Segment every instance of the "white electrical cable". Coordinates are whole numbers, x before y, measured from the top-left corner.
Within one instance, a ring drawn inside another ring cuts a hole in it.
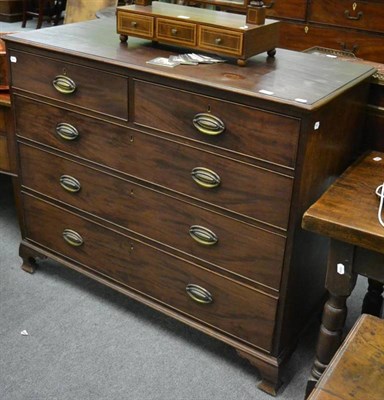
[[[382,214],[384,201],[384,182],[383,184],[378,186],[376,189],[376,195],[380,197],[380,202],[378,212],[378,219],[381,225],[384,227],[384,223],[382,218]]]

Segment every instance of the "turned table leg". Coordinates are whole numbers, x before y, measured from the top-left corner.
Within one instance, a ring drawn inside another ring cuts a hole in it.
[[[357,274],[353,272],[353,266],[354,246],[346,243],[331,239],[327,270],[326,282],[325,286],[329,293],[329,298],[324,307],[316,351],[316,357],[311,372],[311,376],[308,382],[306,393],[308,395],[315,384],[322,374],[341,344],[347,312],[346,302],[353,290],[356,284]]]

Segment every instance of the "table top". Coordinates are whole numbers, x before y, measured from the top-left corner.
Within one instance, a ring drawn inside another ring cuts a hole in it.
[[[307,230],[374,251],[384,253],[384,227],[380,225],[378,218],[380,199],[375,192],[377,187],[384,183],[384,153],[376,152],[369,152],[347,169],[322,196],[319,200],[308,209],[303,216],[302,227]]]
[[[102,18],[94,20],[69,24],[26,32],[19,32],[4,38],[7,44],[13,48],[18,44],[26,44],[40,48],[86,58],[124,68],[128,67],[141,73],[148,72],[163,78],[170,78],[221,90],[230,91],[253,98],[291,106],[294,111],[303,112],[316,110],[353,86],[369,79],[376,70],[372,66],[343,62],[314,55],[282,49],[277,49],[276,57],[272,58],[263,53],[250,58],[245,67],[236,66],[236,60],[229,59],[223,64],[190,66],[185,65],[169,68],[146,63],[156,57],[166,57],[192,51],[165,45],[153,46],[152,41],[130,37],[127,43],[121,43],[116,32],[116,18]]]
[[[365,314],[363,314],[356,323],[345,340],[342,346],[335,355],[311,394],[307,400],[356,400],[360,399],[373,400],[382,400],[384,393],[384,320]]]

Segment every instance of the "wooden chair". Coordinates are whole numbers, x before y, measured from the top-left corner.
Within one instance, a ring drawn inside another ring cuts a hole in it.
[[[23,14],[22,27],[25,28],[28,17],[37,17],[38,19],[36,29],[40,29],[44,20],[52,21],[53,25],[57,25],[61,18],[62,13],[66,6],[66,0],[23,0]]]

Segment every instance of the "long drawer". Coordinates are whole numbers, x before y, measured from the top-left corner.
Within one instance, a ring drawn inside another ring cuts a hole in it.
[[[288,222],[293,182],[292,178],[217,155],[155,136],[126,128],[106,123],[58,108],[48,106],[15,96],[17,120],[16,128],[18,134],[77,156],[85,158],[141,179],[173,190],[222,208],[281,228],[286,229]],[[57,133],[57,124],[68,123],[80,133],[76,140],[63,140]],[[33,118],[36,113],[40,115],[39,119]]]
[[[12,64],[12,84],[14,89],[21,89],[33,93],[104,114],[127,120],[128,116],[128,80],[124,77],[96,69],[39,56],[17,51],[10,51],[10,57]],[[100,84],[106,82],[109,84]]]
[[[300,125],[300,120],[294,118],[276,114],[217,99],[141,81],[134,81],[134,88],[135,103],[134,108],[134,123],[178,135],[226,149],[236,153],[248,155],[252,157],[293,168],[295,163]]]
[[[26,229],[26,238],[60,255],[69,260],[119,282],[193,318],[265,350],[270,351],[274,328],[277,299],[221,276],[135,240],[117,233],[32,197],[23,195]]]
[[[322,26],[311,24],[295,24],[282,22],[280,26],[280,46],[296,50],[305,50],[315,46],[318,46],[352,53],[357,57],[376,62],[384,63],[384,45],[383,36],[361,31],[354,31],[352,34],[350,29],[332,28],[329,26]]]
[[[203,209],[128,181],[110,175],[20,143],[20,158],[22,169],[22,185],[110,221],[140,234],[216,265],[221,268],[265,285],[278,289],[280,280],[286,238]],[[49,165],[49,168],[41,168],[41,165]]]
[[[266,7],[266,15],[269,17],[286,18],[298,20],[305,20],[306,16],[307,0],[265,0],[264,3]]]
[[[382,2],[357,1],[345,0],[340,0],[336,1],[332,0],[312,0],[310,5],[309,22],[325,23],[331,25],[366,30],[374,32],[384,32],[384,26],[383,22],[384,18],[384,6]]]

